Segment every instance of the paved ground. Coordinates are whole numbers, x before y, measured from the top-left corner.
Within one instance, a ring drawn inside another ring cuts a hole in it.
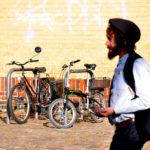
[[[15,122],[11,120],[11,124],[6,124],[6,114],[2,113],[0,113],[0,150],[108,150],[111,139],[113,132],[113,127],[109,125],[109,124],[106,118],[103,123],[93,123],[87,118],[84,120],[76,122],[72,128],[66,129],[58,129],[53,126],[48,119],[42,116],[39,116],[39,119],[30,118],[28,122],[26,124],[20,125],[16,124]],[[144,146],[143,150],[150,150],[150,142]]]

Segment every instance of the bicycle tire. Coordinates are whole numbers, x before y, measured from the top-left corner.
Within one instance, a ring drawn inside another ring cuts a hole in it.
[[[104,117],[103,116],[99,117],[94,114],[94,111],[96,107],[101,107],[99,108],[104,109],[106,104],[105,105],[105,101],[102,94],[100,93],[94,93],[93,98],[92,100],[91,98],[90,109],[93,111],[91,112],[90,113],[91,118],[94,122],[99,123],[100,123],[104,121]]]
[[[9,98],[9,106],[10,112],[12,116],[13,119],[19,124],[21,124],[26,123],[29,117],[30,113],[31,106],[31,102],[29,94],[27,90],[27,89],[24,88],[24,84],[20,83],[12,87]]]
[[[69,100],[66,101],[66,110],[64,110],[64,99],[62,98],[60,98],[55,100],[49,105],[48,112],[48,116],[53,125],[58,128],[63,129],[69,128],[72,127],[72,126],[75,122],[77,118],[77,112],[75,107],[73,103]],[[64,112],[68,111],[67,112],[67,117],[65,117],[66,115],[65,116]],[[65,119],[66,118],[68,119]]]

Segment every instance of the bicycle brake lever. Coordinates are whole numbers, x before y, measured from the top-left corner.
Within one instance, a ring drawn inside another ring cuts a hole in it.
[[[63,70],[69,66],[65,64],[62,66],[62,68]]]
[[[38,62],[40,60],[34,60],[30,59],[30,62]]]

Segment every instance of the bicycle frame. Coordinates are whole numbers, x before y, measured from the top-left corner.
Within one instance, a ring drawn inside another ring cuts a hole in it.
[[[72,66],[68,66],[68,69],[65,76],[64,83],[64,93],[65,99],[67,98],[70,85],[69,84],[69,77],[71,73],[87,73],[87,77],[86,81],[87,79],[86,86],[86,108],[89,109],[89,82],[91,77],[91,83],[92,81],[91,87],[94,88],[95,82],[95,80],[93,72],[89,69],[75,69],[71,70],[70,67]],[[94,91],[95,90],[91,90],[91,95],[93,95]]]
[[[46,88],[45,84],[44,83],[40,78],[40,74],[39,73],[38,78],[36,73],[35,75],[37,78],[35,80],[35,85],[36,83],[35,88],[34,90],[33,87],[32,87],[24,74],[24,71],[23,73],[23,79],[22,80],[24,81],[22,81],[25,86],[25,89],[26,87],[29,92],[32,98],[34,103],[38,105],[39,103],[39,94],[40,90],[39,92],[40,88],[40,85],[42,85]]]
[[[25,85],[25,89],[26,87],[27,89],[32,97],[32,98],[34,102],[34,103],[38,103],[39,93],[39,82],[37,85],[37,89],[34,90],[25,76],[23,76],[23,84]]]

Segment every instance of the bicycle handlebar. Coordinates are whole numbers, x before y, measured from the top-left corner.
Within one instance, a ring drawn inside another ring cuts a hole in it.
[[[29,59],[31,60],[24,62],[26,63],[20,63],[15,61],[11,61],[13,62],[6,64],[9,65],[14,65],[23,66],[27,64],[27,63],[34,62],[38,62],[40,60],[35,60]]]
[[[73,66],[74,63],[80,62],[80,59],[73,61],[70,62],[70,66]]]
[[[80,62],[80,59],[77,60],[72,63],[74,63]]]
[[[40,60],[29,60],[32,62],[38,62]]]
[[[62,70],[64,70],[70,66],[73,66],[75,63],[80,62],[80,59],[78,59],[74,61],[71,61],[69,66],[65,64],[62,66]]]

